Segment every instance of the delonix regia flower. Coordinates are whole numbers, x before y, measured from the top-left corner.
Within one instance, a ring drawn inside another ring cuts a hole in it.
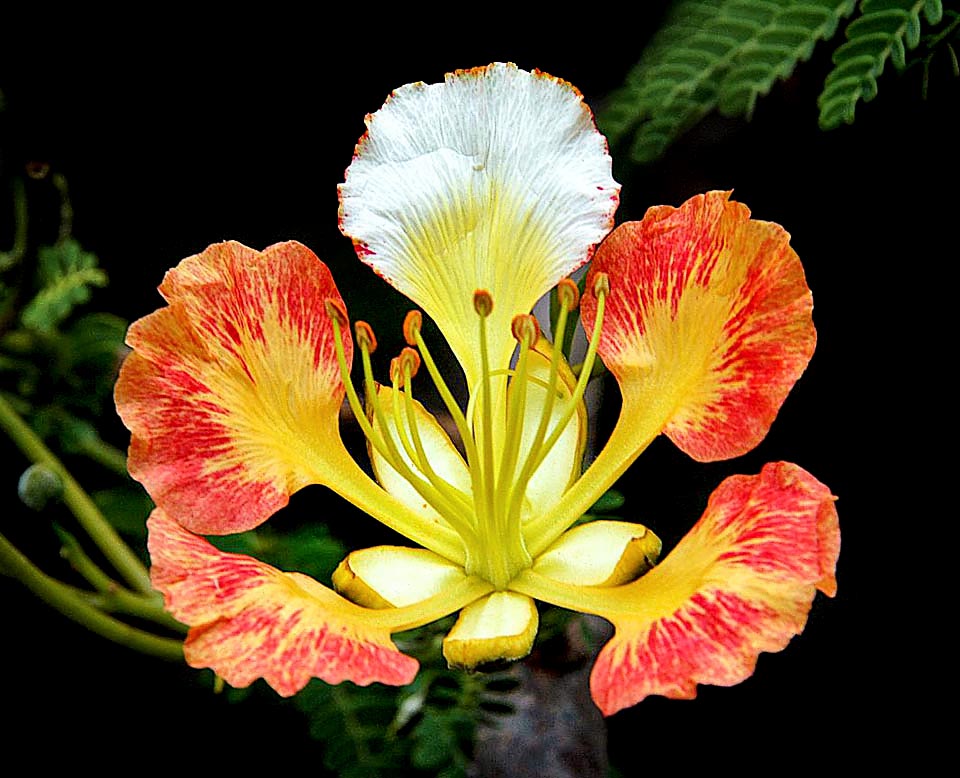
[[[242,687],[261,677],[282,695],[292,695],[315,676],[329,682],[407,684],[419,663],[397,649],[390,635],[460,612],[442,647],[449,664],[469,668],[529,653],[539,624],[535,600],[604,617],[616,628],[592,670],[592,697],[607,715],[653,694],[693,698],[698,683],[733,684],[750,675],[759,652],[780,650],[802,628],[817,588],[832,596],[839,537],[834,500],[826,487],[794,463],[769,463],[758,475],[729,477],[715,490],[700,521],[658,565],[661,541],[640,523],[578,520],[661,432],[698,461],[742,455],[760,442],[815,349],[811,294],[784,229],[756,219],[724,191],[695,196],[678,208],[658,207],[610,232],[619,195],[605,141],[577,90],[555,77],[496,64],[448,75],[441,84],[403,86],[371,117],[340,189],[340,224],[363,262],[417,304],[402,324],[408,345],[392,362],[388,384],[376,383],[370,362],[375,336],[363,321],[353,326],[327,267],[305,246],[289,241],[258,252],[233,241],[214,245],[170,270],[159,289],[169,305],[134,323],[116,394],[119,412],[132,433],[129,467],[158,505],[149,521],[153,580],[174,615],[191,627],[185,645],[186,660]],[[222,552],[201,536],[241,532],[260,525],[307,484],[324,484],[418,546],[383,546],[355,551],[342,561],[330,587],[296,572],[282,572],[248,556]],[[597,357],[611,370],[623,394],[619,422],[593,462],[582,470],[587,419],[582,396]],[[530,310],[554,286],[561,304],[554,340],[560,343],[578,305],[589,346],[578,375],[543,335]],[[461,407],[423,338],[421,308],[436,324],[462,367],[470,397]],[[366,435],[374,479],[346,452],[337,421],[345,397]],[[414,383],[425,378],[435,384],[460,436],[462,452],[414,395]],[[355,351],[364,363],[364,400],[348,379]],[[568,276],[588,261],[598,243],[582,298]]]

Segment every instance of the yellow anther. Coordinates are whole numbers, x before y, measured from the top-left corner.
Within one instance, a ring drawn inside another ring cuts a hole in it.
[[[572,311],[576,309],[579,303],[580,293],[577,284],[568,278],[564,278],[558,283],[557,292],[559,304],[568,311]]]
[[[371,326],[366,321],[357,321],[354,326],[355,328],[355,335],[356,341],[361,350],[369,354],[375,353],[377,346],[377,341]]]
[[[521,345],[531,349],[537,342],[540,336],[540,327],[536,318],[529,314],[519,314],[512,319],[511,326],[511,332],[513,336]]]
[[[610,284],[608,274],[601,272],[599,272],[594,275],[593,282],[593,292],[595,296],[599,298],[601,295],[608,296],[610,292]]]
[[[482,289],[474,292],[473,301],[474,307],[476,311],[481,317],[486,318],[492,313],[493,307],[493,302],[491,294],[487,291]]]
[[[345,330],[349,323],[348,315],[342,301],[328,297],[324,302],[325,311],[330,319],[336,321],[341,330]]]
[[[417,346],[416,335],[422,330],[422,313],[418,310],[410,310],[406,315],[403,325],[403,335],[406,342],[409,346]]]

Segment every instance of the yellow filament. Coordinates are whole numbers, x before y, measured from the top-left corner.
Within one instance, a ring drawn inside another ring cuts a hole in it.
[[[403,367],[403,388],[399,393],[402,398],[410,432],[409,439],[403,426],[398,403],[394,401],[395,425],[410,458],[416,462],[419,468],[427,477],[431,484],[457,506],[465,523],[464,529],[473,537],[471,504],[467,495],[437,474],[431,465],[422,443],[412,396],[412,377],[409,364]],[[416,456],[409,450],[411,440]]]
[[[364,379],[367,399],[373,410],[374,418],[379,422],[382,432],[381,440],[386,447],[386,451],[378,447],[379,453],[413,486],[416,491],[444,517],[455,531],[467,542],[470,536],[469,521],[446,496],[412,470],[400,454],[391,435],[373,377],[369,351],[361,345],[361,355],[363,362]],[[397,432],[399,437],[402,426],[399,426]],[[372,443],[376,444],[376,440],[370,438]]]
[[[560,358],[560,348],[552,348],[549,377],[547,383],[547,394],[535,435],[524,463],[508,497],[509,522],[508,527],[511,531],[519,527],[522,504],[528,482],[542,458],[538,456],[549,422],[553,409],[554,402],[558,392],[556,388]],[[569,311],[567,305],[561,305],[554,337],[554,343],[562,343]]]

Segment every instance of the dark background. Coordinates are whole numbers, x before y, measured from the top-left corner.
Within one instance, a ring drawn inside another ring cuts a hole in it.
[[[910,708],[915,672],[899,646],[912,618],[903,589],[920,538],[932,537],[929,515],[901,503],[918,492],[908,457],[912,428],[930,413],[915,397],[943,368],[942,290],[956,253],[958,84],[942,60],[931,75],[929,100],[922,101],[919,67],[899,76],[888,66],[875,102],[857,107],[857,124],[826,133],[817,128],[816,98],[829,67],[829,44],[759,102],[752,122],[710,116],[651,167],[631,167],[624,150],[614,149],[615,175],[624,186],[618,221],[640,218],[648,204],[674,204],[705,189],[729,188],[761,218],[781,223],[791,233],[814,293],[819,349],[762,446],[739,460],[701,467],[661,440],[623,478],[627,515],[650,525],[671,545],[696,521],[709,493],[728,473],[755,473],[767,460],[794,460],[824,482],[838,495],[843,541],[836,600],[816,599],[806,631],[781,654],[761,656],[755,677],[733,689],[702,688],[694,702],[651,699],[610,719],[610,753],[623,773],[681,765],[763,771],[771,754],[782,764],[821,764],[835,748],[850,760],[870,762],[885,748],[903,746],[892,734]],[[658,22],[661,4],[653,4],[626,28],[610,19],[593,30],[572,22],[562,33],[507,41],[465,41],[453,33],[414,40],[392,28],[362,34],[289,27],[242,36],[224,30],[147,43],[138,36],[70,47],[39,34],[0,79],[7,106],[1,118],[4,177],[29,160],[44,160],[68,177],[75,214],[75,236],[99,257],[112,282],[93,302],[132,320],[161,305],[155,288],[167,268],[211,243],[230,238],[258,248],[286,239],[302,240],[330,264],[353,316],[370,318],[389,343],[395,295],[358,262],[337,227],[337,187],[363,129],[363,120],[395,87],[412,80],[437,81],[449,70],[505,59],[561,77],[576,85],[595,109],[622,79]],[[251,704],[232,706],[209,692],[209,679],[104,642],[48,610],[12,581],[0,580],[4,616],[0,632],[0,659],[8,677],[3,706],[15,717],[0,740],[37,763],[96,762],[98,749],[121,746],[135,755],[130,771],[164,760],[242,767],[253,753],[318,770],[321,760],[294,709],[264,695]],[[8,495],[23,463],[5,469]],[[118,423],[108,432],[119,444],[126,438]]]

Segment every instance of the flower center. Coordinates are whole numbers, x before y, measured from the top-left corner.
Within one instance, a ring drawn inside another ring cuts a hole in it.
[[[504,590],[516,575],[533,564],[523,527],[533,508],[527,494],[531,478],[544,463],[580,407],[596,356],[608,284],[600,273],[594,291],[598,298],[597,315],[584,361],[575,384],[563,380],[562,375],[571,375],[559,350],[542,342],[539,324],[531,314],[514,316],[511,331],[519,346],[514,367],[491,364],[486,323],[495,302],[486,290],[475,291],[473,302],[479,330],[481,378],[470,390],[465,412],[456,401],[421,335],[422,315],[412,310],[404,321],[404,335],[409,345],[391,362],[391,390],[384,390],[374,381],[370,357],[376,347],[375,335],[365,321],[355,323],[355,339],[362,358],[366,401],[365,410],[351,382],[342,341],[342,327],[346,325],[346,313],[331,301],[327,307],[333,323],[342,379],[353,411],[371,446],[388,465],[394,468],[464,541],[466,571]],[[421,366],[425,366],[462,438],[469,485],[457,485],[438,473],[423,435],[424,413],[413,397],[413,380]],[[559,311],[554,336],[556,343],[563,343],[571,312],[575,310],[580,297],[576,284],[566,279],[558,285]],[[549,356],[549,371],[531,369],[535,352],[541,364]]]

